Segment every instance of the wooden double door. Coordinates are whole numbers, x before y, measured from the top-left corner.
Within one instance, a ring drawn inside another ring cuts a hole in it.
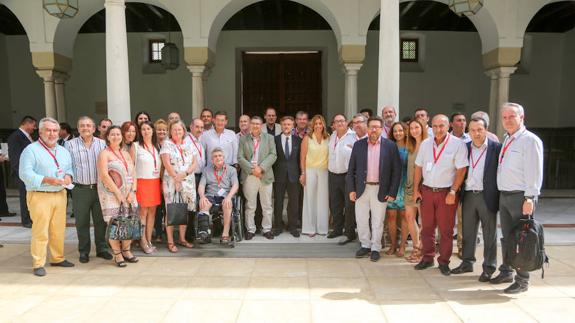
[[[322,113],[322,70],[321,65],[322,57],[321,52],[297,53],[256,53],[242,52],[242,73],[241,77],[242,97],[242,107],[241,112],[250,116],[257,115],[263,116],[267,106],[276,106],[278,118],[287,115],[295,116],[296,112],[300,110],[307,111],[311,116]]]

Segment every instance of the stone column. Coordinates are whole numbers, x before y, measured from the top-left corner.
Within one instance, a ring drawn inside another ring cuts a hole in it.
[[[65,83],[69,77],[66,73],[57,73],[55,79],[55,94],[57,110],[58,121],[63,122],[67,121],[66,113],[65,90]]]
[[[521,48],[506,48],[500,47],[483,54],[483,63],[486,75],[490,77],[491,82],[490,89],[489,112],[491,131],[495,132],[500,139],[503,138],[504,132],[500,118],[500,110],[502,104],[509,101],[509,88],[510,76],[516,71],[521,55]]]
[[[57,119],[57,108],[55,90],[55,79],[54,74],[55,74],[53,70],[36,70],[37,74],[43,79],[44,85],[45,107],[45,117],[51,117]]]
[[[130,101],[129,72],[126,24],[125,13],[125,0],[105,0],[106,26],[106,68],[107,90],[107,104],[108,116],[115,124],[119,124],[124,121],[131,120]]]
[[[491,80],[489,109],[490,121],[491,119],[490,128],[496,133],[498,137],[503,138],[504,132],[500,118],[500,109],[503,104],[509,101],[509,89],[510,75],[516,71],[516,67],[499,67],[485,71]]]
[[[380,111],[384,106],[389,105],[395,106],[399,117],[400,64],[399,11],[399,1],[395,0],[380,0],[380,19],[379,42],[378,84],[378,104],[376,114],[381,115]]]
[[[345,116],[350,120],[358,112],[357,105],[358,107],[357,84],[357,76],[358,72],[362,65],[355,63],[353,64],[344,64],[345,82]]]
[[[202,110],[204,106],[203,73],[205,69],[205,66],[187,66],[188,70],[192,73],[192,113],[193,117],[199,117]]]

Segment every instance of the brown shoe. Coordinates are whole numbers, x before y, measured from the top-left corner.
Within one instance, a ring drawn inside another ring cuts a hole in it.
[[[270,231],[263,233],[263,236],[269,240],[275,239],[274,238],[274,237],[273,233]]]

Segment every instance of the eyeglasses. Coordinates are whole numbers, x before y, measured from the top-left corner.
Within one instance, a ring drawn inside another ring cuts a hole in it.
[[[369,129],[374,130],[380,129],[383,127],[379,126],[372,126],[370,127],[369,128]]]

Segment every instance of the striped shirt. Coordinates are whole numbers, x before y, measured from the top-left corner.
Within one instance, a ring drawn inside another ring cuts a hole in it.
[[[65,148],[71,153],[74,175],[74,182],[85,185],[96,184],[98,179],[97,170],[97,159],[100,152],[106,148],[106,144],[105,141],[96,137],[93,137],[90,147],[86,147],[82,138],[83,137],[78,137],[65,142]]]

